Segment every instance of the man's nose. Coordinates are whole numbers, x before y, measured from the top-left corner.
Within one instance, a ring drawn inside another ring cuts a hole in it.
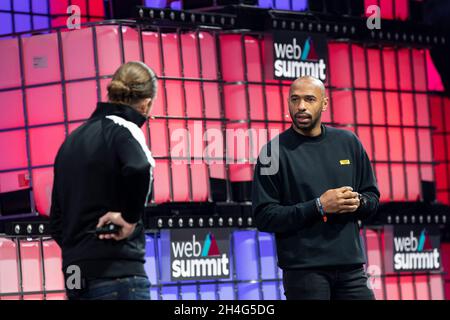
[[[305,111],[306,109],[306,105],[304,101],[302,100],[301,100],[298,106],[299,111]]]

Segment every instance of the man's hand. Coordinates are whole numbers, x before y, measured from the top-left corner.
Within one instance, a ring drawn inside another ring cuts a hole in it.
[[[112,223],[120,227],[121,227],[117,234],[107,234],[99,235],[99,239],[113,239],[117,241],[122,240],[129,237],[133,233],[135,229],[136,223],[132,224],[129,223],[124,220],[120,212],[108,212],[100,218],[98,223],[96,227],[98,228],[103,226],[106,224]]]
[[[324,194],[321,195],[320,200],[322,204],[324,212],[328,214],[331,213],[338,213],[336,214],[355,212],[358,208],[360,204],[359,195],[357,192],[353,192],[353,189],[350,187],[342,187],[340,188],[327,190]]]

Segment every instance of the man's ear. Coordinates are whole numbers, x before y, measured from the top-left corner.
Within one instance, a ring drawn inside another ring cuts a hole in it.
[[[144,101],[145,111],[146,109],[146,113],[148,116],[152,108],[153,104],[153,102],[154,100],[150,98],[146,98]]]
[[[322,108],[322,112],[326,111],[328,107],[328,97],[325,97],[323,101]]]

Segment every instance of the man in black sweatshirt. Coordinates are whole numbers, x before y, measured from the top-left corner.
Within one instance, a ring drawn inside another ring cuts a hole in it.
[[[145,257],[145,241],[144,227],[141,217],[151,192],[155,162],[146,144],[144,135],[140,128],[146,120],[156,96],[157,84],[155,75],[149,67],[140,62],[128,62],[118,69],[108,87],[109,102],[105,103],[98,103],[97,108],[89,119],[69,136],[59,149],[54,166],[54,179],[50,220],[51,234],[62,250],[63,273],[65,277],[67,295],[69,299],[112,299],[129,300],[150,298],[150,284],[144,269]],[[96,236],[92,231],[108,224],[114,224],[120,227],[119,232]]]
[[[374,299],[373,293],[369,287],[364,267],[366,262],[363,244],[361,240],[359,222],[376,213],[380,195],[369,159],[360,141],[352,132],[326,126],[321,123],[321,113],[327,109],[328,100],[323,83],[318,79],[311,77],[301,77],[291,84],[288,102],[293,125],[268,143],[261,151],[255,168],[252,194],[253,212],[257,227],[261,231],[275,233],[279,266],[283,271],[283,282],[287,299]]]

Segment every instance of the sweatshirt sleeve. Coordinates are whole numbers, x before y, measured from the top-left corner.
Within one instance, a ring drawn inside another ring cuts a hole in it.
[[[293,205],[283,205],[280,203],[281,185],[279,170],[273,174],[266,174],[261,169],[265,167],[259,157],[255,167],[252,188],[252,212],[258,229],[265,232],[282,233],[298,230],[311,220],[321,218],[320,214],[316,208],[315,199]]]
[[[356,213],[361,220],[365,220],[370,218],[376,214],[378,208],[380,195],[375,176],[368,156],[362,145],[358,139],[358,143],[360,150],[360,163],[358,167],[357,182],[357,191],[362,195],[361,204]]]
[[[115,137],[115,141],[114,145],[118,156],[121,168],[123,198],[122,217],[129,223],[135,223],[139,221],[142,215],[150,194],[153,180],[152,174],[154,165],[154,161],[145,143],[145,139],[142,132],[139,128],[133,131],[125,127],[119,126]]]

